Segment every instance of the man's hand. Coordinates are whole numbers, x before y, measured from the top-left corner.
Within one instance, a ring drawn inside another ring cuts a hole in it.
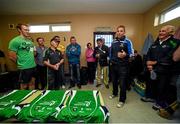
[[[148,65],[150,66],[147,66],[148,70],[151,71],[153,70],[153,66],[152,65]]]
[[[152,66],[158,63],[156,62],[158,61],[148,61],[146,62],[147,66]]]
[[[12,51],[9,51],[8,56],[9,56],[9,60],[10,59],[14,62],[16,63],[17,60],[17,56],[16,52]]]
[[[100,57],[100,54],[96,54],[95,57],[98,58]]]
[[[127,54],[126,53],[123,49],[122,51],[117,53],[119,55],[116,55],[120,58],[122,58],[126,57]]]

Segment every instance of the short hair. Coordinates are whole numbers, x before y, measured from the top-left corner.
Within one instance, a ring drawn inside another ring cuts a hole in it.
[[[97,41],[98,43],[98,41],[103,42],[102,38],[98,38]]]
[[[75,39],[76,39],[75,36],[71,36],[70,39],[70,40]]]
[[[18,24],[17,24],[16,28],[17,30],[21,30],[23,25],[28,27],[28,25],[26,24],[20,23]]]
[[[88,44],[87,42],[87,48],[90,44],[91,45],[90,41]]]
[[[42,37],[38,37],[36,40],[38,43],[39,39],[43,39],[44,41],[44,38]]]
[[[123,28],[125,32],[125,26],[124,25],[120,25],[116,28],[118,29],[119,28]]]

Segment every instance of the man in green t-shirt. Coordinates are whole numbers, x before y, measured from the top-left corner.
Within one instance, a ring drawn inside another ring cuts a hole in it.
[[[18,33],[19,31],[19,36],[17,36],[10,41],[9,46],[9,57],[12,61],[16,63],[18,68],[20,71],[20,77],[19,75],[20,81],[20,88],[23,89],[34,89],[34,78],[36,73],[35,72],[35,68],[36,66],[34,56],[34,45],[32,41],[32,39],[29,34],[29,29],[28,25],[24,24],[18,24],[17,27]]]

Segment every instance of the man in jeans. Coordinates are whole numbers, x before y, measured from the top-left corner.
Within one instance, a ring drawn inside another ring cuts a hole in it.
[[[67,47],[66,49],[66,53],[68,60],[70,73],[71,77],[71,81],[70,84],[69,89],[75,86],[75,82],[76,83],[78,88],[80,89],[81,88],[80,79],[80,59],[81,51],[81,47],[76,41],[76,39],[73,35],[70,39],[70,43]]]

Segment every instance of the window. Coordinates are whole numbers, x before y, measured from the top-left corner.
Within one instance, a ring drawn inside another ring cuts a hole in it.
[[[176,18],[180,17],[180,3],[176,3],[176,4],[167,9],[158,15],[155,15],[154,24],[154,26],[156,26],[163,23],[167,22]]]
[[[40,33],[43,32],[41,33],[45,32],[49,32],[49,25],[32,25],[34,26],[30,26],[30,33]]]
[[[71,30],[71,25],[69,24],[48,24],[46,25],[30,25],[30,33],[37,33],[52,32],[70,32]]]
[[[110,47],[112,42],[114,38],[115,32],[94,32],[94,47],[98,46],[97,45],[96,39],[97,40],[99,38],[104,38],[105,40],[105,45],[109,47]]]
[[[161,14],[160,20],[160,24],[164,23],[173,19],[180,17],[180,5],[178,6],[177,6],[174,8],[170,10],[166,11]]]
[[[52,30],[51,28],[52,32],[59,32],[57,31],[62,32],[67,32],[71,31],[71,26],[69,25],[53,25],[51,26]]]

